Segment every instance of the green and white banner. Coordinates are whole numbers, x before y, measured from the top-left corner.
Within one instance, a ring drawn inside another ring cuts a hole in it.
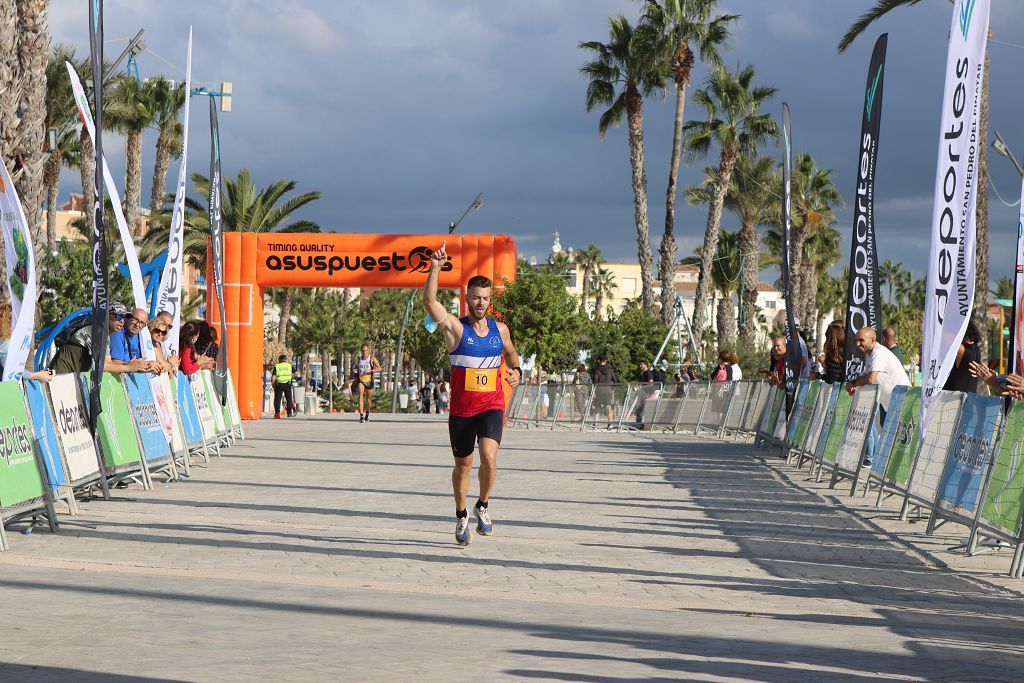
[[[0,380],[7,381],[17,378],[24,370],[31,346],[36,308],[36,271],[31,234],[15,187],[4,162],[0,158],[0,221],[5,247],[7,286],[12,308],[12,330],[7,359],[3,367],[3,375]]]
[[[981,520],[984,524],[1015,535],[1019,533],[1024,509],[1024,402],[1013,400],[1005,422],[1005,429],[996,454],[981,511]]]

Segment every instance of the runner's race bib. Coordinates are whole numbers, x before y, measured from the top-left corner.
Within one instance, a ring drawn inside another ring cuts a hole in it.
[[[465,390],[471,392],[482,392],[487,393],[496,391],[498,383],[498,368],[481,369],[475,368],[466,368],[465,375]]]

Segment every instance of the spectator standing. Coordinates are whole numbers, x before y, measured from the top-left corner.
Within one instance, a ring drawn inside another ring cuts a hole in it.
[[[971,393],[977,393],[979,379],[970,372],[971,363],[981,363],[980,350],[977,342],[980,336],[976,327],[973,322],[969,322],[961,343],[957,351],[956,359],[945,384],[943,388],[947,390]]]
[[[907,359],[904,353],[898,346],[896,337],[896,333],[893,327],[889,326],[882,330],[881,339],[881,343],[893,353],[904,367],[907,367],[908,363]]]
[[[594,368],[593,381],[595,388],[595,402],[599,410],[603,410],[610,425],[614,420],[614,385],[617,381],[613,368],[611,367],[605,354],[601,354],[598,358],[598,365]]]
[[[889,407],[892,391],[897,386],[903,385],[910,386],[910,380],[903,366],[889,349],[877,342],[875,330],[869,326],[858,331],[856,339],[857,348],[865,355],[865,369],[863,374],[856,380],[847,384],[847,390],[852,396],[857,387],[874,384],[879,386],[878,400],[880,406],[879,417],[883,424]]]
[[[845,375],[844,359],[845,351],[845,323],[840,320],[835,320],[827,327],[824,349],[824,363],[825,371],[822,379],[829,384],[840,383],[844,381]]]
[[[730,379],[733,381],[741,380],[743,376],[742,370],[739,364],[739,356],[734,352],[730,352]]]

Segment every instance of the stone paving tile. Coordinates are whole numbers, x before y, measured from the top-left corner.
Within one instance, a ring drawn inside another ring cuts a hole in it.
[[[11,534],[12,551],[0,555],[0,592],[7,628],[0,640],[0,680],[334,681],[467,680],[685,680],[724,681],[1013,680],[1024,667],[1024,608],[1014,582],[997,578],[991,556],[964,573],[945,569],[957,562],[930,546],[919,550],[892,535],[891,510],[878,511],[827,489],[748,445],[678,437],[508,430],[493,507],[496,535],[460,548],[454,545],[446,425],[436,418],[383,416],[368,425],[326,417],[247,424],[249,437],[183,482],[82,504],[82,516],[64,519],[60,533]]]

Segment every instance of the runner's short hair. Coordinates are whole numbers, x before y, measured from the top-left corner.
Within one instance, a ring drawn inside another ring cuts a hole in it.
[[[283,362],[287,360],[287,355],[283,354],[280,354],[278,358],[279,362]]]
[[[472,288],[491,288],[492,284],[491,280],[485,276],[478,275],[469,279],[467,283],[467,289]]]

